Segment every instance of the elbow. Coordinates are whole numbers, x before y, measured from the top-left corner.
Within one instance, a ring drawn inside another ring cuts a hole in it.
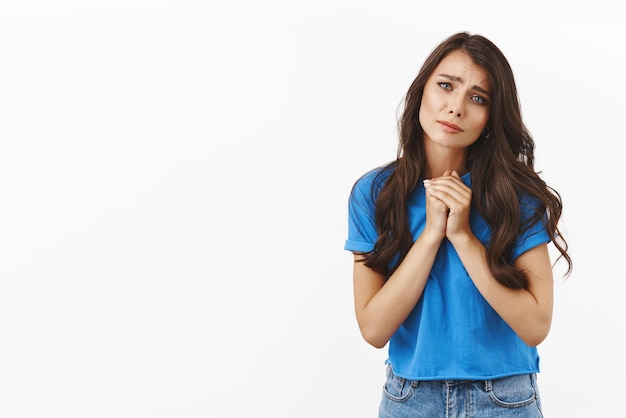
[[[532,347],[536,347],[542,343],[545,340],[546,336],[541,337],[539,336],[533,336],[531,337],[527,337],[522,339],[527,346]]]
[[[550,329],[550,322],[542,325],[534,327],[530,330],[520,337],[524,342],[527,345],[531,347],[536,347],[542,343],[547,337]]]
[[[374,347],[378,349],[384,348],[388,342],[389,338],[382,335],[374,329],[363,327],[361,329],[361,334],[364,340],[369,344]]]
[[[388,341],[378,340],[370,340],[366,339],[366,340],[369,344],[375,348],[380,349],[384,348],[386,346],[387,342]]]

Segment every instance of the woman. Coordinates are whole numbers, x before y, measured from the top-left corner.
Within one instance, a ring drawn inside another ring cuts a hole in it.
[[[562,207],[560,195],[545,183],[534,170],[534,142],[523,123],[513,73],[503,53],[484,36],[462,33],[452,35],[433,50],[407,92],[399,127],[400,145],[395,161],[367,173],[356,181],[349,199],[349,234],[344,248],[354,253],[354,301],[357,320],[365,341],[378,348],[388,345],[387,378],[379,411],[380,417],[542,417],[536,378],[540,366],[536,347],[549,333],[553,308],[553,276],[548,244],[552,243],[567,263],[569,276],[572,266],[565,241],[557,227]]]

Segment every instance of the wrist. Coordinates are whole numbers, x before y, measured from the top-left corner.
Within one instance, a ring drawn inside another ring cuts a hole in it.
[[[420,235],[418,239],[423,241],[428,244],[436,245],[438,246],[442,242],[445,237],[445,231],[437,231],[430,228],[426,227]]]
[[[464,231],[446,237],[456,249],[462,248],[472,244],[473,241],[478,240],[471,231]]]

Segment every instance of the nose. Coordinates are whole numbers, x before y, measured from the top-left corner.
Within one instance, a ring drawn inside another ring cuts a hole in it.
[[[457,94],[451,101],[449,105],[449,114],[452,114],[459,118],[461,118],[464,114],[464,99],[463,95],[459,94]]]

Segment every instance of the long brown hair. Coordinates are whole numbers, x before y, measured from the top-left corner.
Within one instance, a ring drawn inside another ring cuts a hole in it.
[[[568,266],[566,277],[572,272],[572,261],[567,251],[569,246],[557,227],[562,211],[562,200],[558,192],[546,184],[534,169],[534,142],[523,122],[513,72],[505,56],[492,42],[483,36],[461,32],[448,37],[431,52],[405,96],[403,113],[398,123],[399,143],[396,159],[381,169],[379,176],[388,177],[378,188],[375,181],[372,193],[376,192],[375,219],[378,235],[374,250],[363,254],[364,264],[387,277],[392,274],[410,249],[413,242],[407,216],[407,198],[416,186],[425,166],[425,153],[423,145],[423,131],[418,119],[424,87],[429,77],[441,61],[452,51],[462,50],[489,75],[492,87],[490,112],[488,126],[489,138],[481,136],[468,150],[468,167],[472,174],[472,205],[491,227],[491,236],[487,251],[487,259],[491,273],[502,284],[511,288],[527,288],[528,281],[525,275],[514,267],[511,260],[512,249],[519,236],[534,223],[542,221],[553,243]],[[521,195],[536,200],[537,206],[531,218],[521,224]]]

